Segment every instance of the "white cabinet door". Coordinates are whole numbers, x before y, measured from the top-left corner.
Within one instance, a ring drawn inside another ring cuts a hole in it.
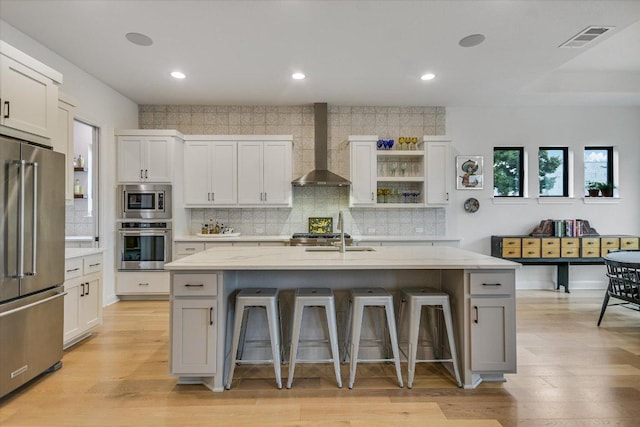
[[[169,137],[147,137],[144,141],[144,148],[145,152],[143,156],[144,176],[144,180],[150,182],[156,182],[160,183],[165,182],[171,183],[173,175],[173,165],[174,159],[172,155],[173,138]]]
[[[118,176],[118,181],[123,182],[140,182],[144,181],[143,153],[143,147],[145,142],[143,137],[119,137],[117,146],[118,168],[117,172]]]
[[[216,316],[216,298],[188,298],[186,299],[176,299],[172,301],[171,373],[177,375],[195,375],[216,374],[216,331],[217,327]]]
[[[91,277],[86,277],[81,286],[80,301],[81,305],[80,309],[82,322],[84,325],[84,329],[89,329],[99,325],[101,322],[101,313],[102,309],[101,302],[101,281],[99,276],[93,276]]]
[[[212,141],[211,146],[210,174],[211,184],[211,202],[215,205],[235,205],[237,202],[237,145],[236,141]]]
[[[0,93],[2,104],[0,119],[0,124],[7,127],[37,135],[49,139],[54,138],[58,120],[57,108],[58,100],[58,87],[51,79],[16,61],[3,54],[0,54]]]
[[[64,284],[64,288],[67,293],[64,297],[64,324],[63,341],[65,344],[80,334],[84,328],[81,318],[80,305],[81,283],[83,283],[82,278],[74,278],[76,279],[66,280]]]
[[[472,297],[470,301],[471,341],[471,370],[475,372],[515,372],[516,366],[515,319],[514,302],[513,298],[509,296],[492,298]]]
[[[442,141],[427,141],[427,190],[426,188],[427,198],[426,200],[428,205],[446,205],[449,203],[450,185],[451,181],[450,172],[450,141],[440,140]]]
[[[287,142],[266,142],[264,145],[263,162],[263,200],[265,204],[272,205],[282,205],[289,206],[291,203],[291,144]]]
[[[264,196],[262,184],[263,180],[263,142],[259,141],[240,141],[238,144],[238,200],[239,204],[250,205],[262,205]]]
[[[209,141],[185,141],[184,166],[184,196],[186,205],[205,205],[211,203],[211,150]]]
[[[377,169],[377,165],[375,141],[358,141],[356,142],[350,142],[351,164],[351,202],[352,206],[375,206],[376,202],[376,190],[377,184],[376,179]]]
[[[73,159],[74,155],[73,134],[73,124],[75,108],[73,105],[60,99],[58,103],[58,122],[56,134],[53,140],[53,150],[65,154],[66,158],[65,187],[65,199],[70,202],[74,199],[73,187],[74,183],[74,172]]]

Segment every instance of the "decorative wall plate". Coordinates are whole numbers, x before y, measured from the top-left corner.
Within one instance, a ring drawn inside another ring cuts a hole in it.
[[[467,212],[472,213],[476,212],[479,208],[480,205],[478,200],[474,198],[468,198],[464,203],[464,210]]]

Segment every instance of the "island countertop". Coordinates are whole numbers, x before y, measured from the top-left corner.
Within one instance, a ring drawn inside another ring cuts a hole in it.
[[[510,261],[451,247],[425,247],[387,246],[375,247],[373,251],[333,252],[308,252],[305,247],[295,246],[291,247],[236,247],[214,248],[165,264],[165,270],[356,270],[361,269],[378,270],[447,269],[520,269],[521,264]]]

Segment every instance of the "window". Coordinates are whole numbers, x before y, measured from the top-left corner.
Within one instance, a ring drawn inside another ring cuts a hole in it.
[[[542,197],[568,197],[568,180],[569,169],[568,164],[568,148],[564,147],[540,147],[538,152],[539,174],[539,195]]]
[[[494,196],[499,197],[524,197],[524,151],[522,147],[494,147],[494,164],[493,168],[494,178]]]
[[[585,147],[584,152],[584,167],[585,195],[590,185],[599,188],[607,184],[612,187],[614,183],[613,158],[613,147]]]

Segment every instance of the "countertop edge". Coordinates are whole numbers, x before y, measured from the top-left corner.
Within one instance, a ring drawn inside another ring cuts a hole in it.
[[[65,260],[96,254],[104,252],[104,248],[65,248]]]

